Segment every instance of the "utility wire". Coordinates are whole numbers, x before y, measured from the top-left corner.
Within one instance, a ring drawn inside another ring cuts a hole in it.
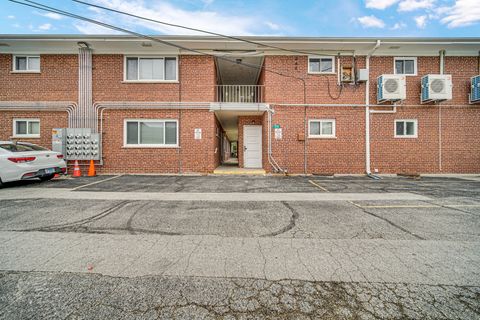
[[[133,35],[137,37],[152,41],[161,43],[165,45],[174,47],[178,49],[195,53],[202,55],[209,56],[232,63],[241,65],[258,70],[272,73],[281,76],[301,80],[305,91],[306,82],[304,78],[279,72],[265,67],[264,65],[260,66],[230,59],[223,56],[208,53],[186,47],[164,40],[119,27],[93,19],[82,16],[66,11],[62,10],[33,1],[29,0],[17,1],[19,0],[8,0],[8,1],[29,7],[35,8],[40,10],[59,14],[65,16],[99,25],[106,28],[114,30]],[[326,76],[328,93],[332,99],[338,99],[342,91],[341,89],[338,97],[333,97],[330,91],[330,85],[328,77]]]
[[[239,64],[253,69],[262,70],[282,76],[297,79],[303,81],[305,79],[266,68],[265,67],[230,59],[220,55],[217,55],[186,47],[164,40],[119,27],[86,17],[52,7],[34,1],[26,0],[22,0],[25,2],[14,0],[9,0],[7,1],[30,7],[49,12],[55,13],[102,26],[106,28],[126,33],[148,40],[161,43],[165,45],[174,47],[178,49],[195,53],[201,55],[209,56],[235,64]]]
[[[291,49],[284,48],[277,46],[266,44],[262,42],[255,41],[239,37],[227,35],[219,33],[197,28],[190,27],[186,26],[167,22],[133,14],[123,11],[102,6],[79,0],[71,0],[78,3],[108,11],[117,13],[128,16],[147,21],[172,27],[184,29],[201,33],[208,34],[220,37],[239,41],[268,48],[294,53],[310,55],[319,55],[319,52],[314,52],[302,51]],[[336,56],[336,54],[323,54],[321,55],[332,56]]]

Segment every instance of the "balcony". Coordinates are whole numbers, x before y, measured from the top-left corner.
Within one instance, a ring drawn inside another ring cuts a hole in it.
[[[260,85],[216,85],[216,102],[235,103],[263,103],[264,86]]]

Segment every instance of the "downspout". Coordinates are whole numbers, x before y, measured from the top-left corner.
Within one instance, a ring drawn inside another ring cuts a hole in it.
[[[444,63],[445,55],[446,51],[445,50],[441,50],[439,51],[440,57],[440,74],[443,75],[444,73]]]
[[[366,68],[368,71],[368,78],[366,82],[365,95],[365,160],[365,167],[367,175],[371,175],[370,154],[370,58],[373,53],[380,47],[382,41],[377,40],[375,47],[367,54],[366,59]]]
[[[267,106],[266,109],[268,116],[267,127],[268,125],[267,138],[267,142],[268,146],[267,151],[267,157],[270,164],[274,169],[275,172],[281,172],[285,174],[285,170],[282,169],[275,160],[272,155],[272,139],[271,135],[272,123],[272,115],[274,114],[274,110],[269,107],[271,106]]]

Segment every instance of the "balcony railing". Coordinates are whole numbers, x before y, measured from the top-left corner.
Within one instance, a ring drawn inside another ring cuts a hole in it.
[[[263,102],[263,94],[264,86],[258,85],[216,85],[216,102],[243,103],[259,103]]]

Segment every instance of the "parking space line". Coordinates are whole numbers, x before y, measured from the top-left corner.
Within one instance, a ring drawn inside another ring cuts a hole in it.
[[[363,208],[374,208],[372,209],[380,208],[380,209],[384,208],[388,209],[389,208],[438,208],[442,207],[446,208],[451,207],[451,208],[462,207],[480,207],[480,205],[457,204],[455,205],[437,205],[433,204],[429,205],[369,205],[363,206],[359,204],[355,203],[351,201],[347,201],[356,207]]]
[[[119,177],[123,176],[123,174],[115,176],[109,178],[97,181],[80,186],[70,189],[71,191],[75,191],[82,188],[94,185],[107,181],[115,179]]]
[[[326,192],[328,192],[330,191],[320,185],[311,180],[308,180],[310,184],[311,183],[313,185]]]

